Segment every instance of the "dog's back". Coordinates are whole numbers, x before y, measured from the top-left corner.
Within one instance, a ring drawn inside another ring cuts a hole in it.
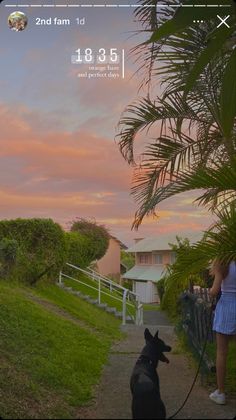
[[[168,359],[163,355],[162,351],[170,351],[171,347],[167,346],[162,340],[158,339],[158,331],[154,337],[153,337],[147,328],[145,332],[146,345],[136,363],[131,376],[130,382],[130,386],[132,394],[132,419],[166,419],[166,411],[160,395],[159,378],[156,370],[159,359],[160,360],[168,362]]]
[[[132,419],[166,419],[166,412],[165,407],[160,397],[159,380],[158,376],[155,370],[149,366],[144,362],[136,365],[132,374],[130,383],[131,391],[133,396],[132,401]]]

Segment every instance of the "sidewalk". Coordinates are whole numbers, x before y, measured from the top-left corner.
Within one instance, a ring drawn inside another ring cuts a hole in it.
[[[80,410],[77,418],[86,419],[131,419],[131,395],[129,387],[129,382],[132,370],[135,363],[144,344],[143,330],[148,327],[153,334],[159,328],[159,335],[167,344],[172,346],[172,352],[168,354],[170,364],[159,363],[158,372],[160,379],[160,383],[161,395],[166,407],[168,417],[174,414],[182,404],[190,388],[196,372],[189,364],[187,356],[175,353],[176,343],[176,338],[173,327],[161,311],[151,311],[145,315],[145,325],[141,327],[140,326],[128,325],[120,327],[127,333],[126,339],[113,346],[109,359],[109,363],[105,366],[101,380],[96,391],[96,401],[91,405]],[[208,397],[209,391],[202,387],[198,380],[185,406],[175,418],[178,419],[233,419],[236,414],[236,400],[227,400],[227,405],[221,406],[214,404]]]

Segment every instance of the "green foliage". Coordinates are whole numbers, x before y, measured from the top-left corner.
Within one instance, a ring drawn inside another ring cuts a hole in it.
[[[176,236],[177,244],[170,244],[173,250],[176,254],[176,258],[175,262],[167,267],[167,273],[162,280],[162,284],[160,286],[162,295],[161,306],[164,310],[166,310],[170,317],[175,318],[179,316],[181,312],[181,304],[179,299],[182,292],[187,289],[193,285],[203,286],[203,280],[198,270],[195,274],[191,270],[186,273],[182,270],[177,280],[175,277],[176,269],[179,265],[179,261],[182,255],[188,255],[191,249],[191,246],[189,242],[188,238],[181,238]]]
[[[155,0],[148,0],[148,7],[145,9],[146,1],[140,0],[140,4],[135,11],[135,15],[147,34],[153,33],[152,37],[133,49],[137,61],[141,61],[140,70],[143,76],[142,87],[147,90],[146,95],[127,107],[120,120],[118,139],[121,152],[128,163],[134,166],[134,172],[132,192],[138,205],[133,227],[138,228],[145,216],[155,213],[160,202],[180,193],[193,190],[201,191],[196,202],[206,206],[212,211],[227,206],[229,202],[235,203],[236,197],[235,177],[236,135],[236,84],[234,75],[236,62],[235,43],[235,2],[229,0],[231,13],[228,21],[230,28],[218,25],[217,8],[204,8],[204,22],[199,25],[193,24],[193,11],[191,7],[175,7],[180,3],[175,0],[163,0],[163,5],[167,5],[160,14]],[[147,140],[136,165],[134,152],[136,138],[145,131]],[[203,13],[203,8],[199,7],[194,10],[195,19]],[[152,89],[156,79],[163,89]],[[182,6],[191,4],[189,0],[184,0]],[[151,131],[155,137],[149,136]],[[157,96],[156,91],[162,94]]]
[[[132,268],[135,264],[135,258],[134,254],[125,252],[126,251],[122,249],[121,252],[121,261],[124,263],[128,270]]]
[[[1,276],[8,276],[15,265],[16,263],[17,256],[18,244],[16,240],[9,239],[5,238],[3,238],[0,242],[0,272]]]
[[[90,246],[90,239],[86,236],[77,232],[65,232],[66,246],[66,256],[67,254],[66,262],[79,267],[83,269],[87,267],[92,261],[91,257]],[[65,271],[69,274],[75,273],[73,269],[67,266]]]
[[[160,301],[162,304],[162,300],[165,292],[165,278],[161,278],[156,284],[157,284],[158,296],[159,294]]]
[[[220,105],[221,123],[225,137],[229,137],[232,131],[236,114],[236,104],[235,63],[236,54],[234,49],[232,48],[235,43],[235,35],[236,9],[235,2],[229,0],[229,18],[227,21],[229,27],[222,25],[218,27],[217,8],[204,8],[204,22],[204,26],[208,28],[208,32],[204,41],[195,58],[185,82],[184,92],[187,96],[195,87],[200,77],[203,76],[204,72],[220,55],[224,54],[225,62],[223,68],[223,83],[220,90],[222,98]],[[172,46],[175,48],[181,38],[193,29],[193,12],[191,7],[180,7],[160,28],[156,29],[148,43],[160,42],[167,38],[172,41]],[[197,8],[194,11],[194,19],[202,20],[203,16],[202,8]],[[182,5],[187,5],[191,4],[191,0],[184,0]],[[206,1],[202,0],[197,3],[204,5]],[[210,24],[214,22],[214,27],[210,30]],[[214,0],[207,3],[214,4]],[[199,29],[199,33],[203,27],[203,24]],[[218,13],[220,16],[220,8]]]
[[[71,230],[72,232],[76,232],[83,236],[87,238],[88,244],[88,256],[91,261],[102,258],[105,254],[108,248],[109,244],[109,234],[107,230],[103,225],[99,225],[94,221],[84,219],[80,218],[72,223]]]
[[[11,272],[12,277],[22,281],[24,281],[33,285],[43,276],[48,279],[53,278],[58,275],[58,271],[62,266],[65,256],[65,242],[64,233],[60,226],[52,221],[51,219],[20,219],[0,221],[0,241],[4,240],[16,241],[18,245],[17,258],[14,268]]]
[[[185,249],[178,249],[178,257],[172,268],[169,278],[172,284],[181,282],[185,279],[198,277],[200,275],[206,270],[211,262],[216,258],[224,264],[227,264],[231,261],[236,260],[236,210],[235,206],[231,204],[226,210],[226,208],[218,214],[219,219],[218,222],[205,232],[203,239],[195,244],[187,248],[187,253]]]

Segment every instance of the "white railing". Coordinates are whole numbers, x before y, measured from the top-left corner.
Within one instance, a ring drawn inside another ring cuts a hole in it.
[[[67,263],[68,266],[83,273],[91,279],[97,282],[97,287],[91,285],[77,278],[72,277],[64,273],[60,272],[59,277],[59,284],[62,284],[63,277],[72,280],[85,286],[89,288],[97,291],[98,303],[101,304],[102,302],[102,295],[108,296],[122,303],[122,324],[125,325],[126,323],[126,318],[128,314],[133,318],[136,325],[143,325],[143,307],[141,303],[138,295],[133,292],[114,282],[110,279],[106,277],[101,275],[95,271],[89,268],[86,270],[69,263]],[[129,307],[135,307],[135,316],[129,313]],[[108,291],[103,290],[108,288]],[[116,295],[112,294],[114,291]]]

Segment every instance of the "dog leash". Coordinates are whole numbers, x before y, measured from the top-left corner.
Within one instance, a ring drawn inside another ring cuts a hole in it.
[[[215,307],[215,301],[213,300],[211,304],[210,310],[209,321],[208,323],[206,337],[203,348],[196,374],[195,375],[193,382],[187,395],[184,401],[179,409],[171,416],[166,419],[172,419],[182,410],[186,403],[193,389],[199,374],[201,365],[202,363],[205,352],[208,339],[208,335],[210,330],[211,322],[211,318],[213,311]]]

